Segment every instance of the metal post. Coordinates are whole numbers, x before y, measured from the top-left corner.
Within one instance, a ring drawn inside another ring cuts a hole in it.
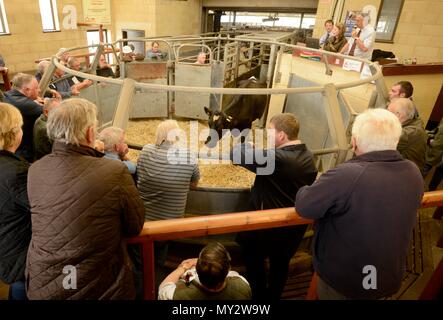
[[[47,89],[49,84],[56,69],[57,69],[55,65],[51,59],[51,62],[44,73],[39,83],[39,88],[42,95],[44,95],[44,93]]]
[[[340,108],[337,96],[337,91],[335,85],[331,83],[325,85],[324,98],[324,104],[331,136],[334,145],[337,145],[339,150],[334,166],[345,161],[349,148],[349,143],[346,137],[346,130],[343,123],[343,119]]]
[[[330,67],[328,60],[328,56],[325,54],[322,55],[322,56],[325,66],[326,69],[325,74],[331,76],[333,72],[331,68]]]
[[[134,92],[136,81],[127,77],[123,82],[118,103],[112,125],[123,129],[124,131],[127,127],[128,121],[132,104],[132,100],[134,95]]]
[[[375,81],[376,88],[377,94],[377,98],[376,103],[374,107],[385,107],[389,99],[389,95],[387,87],[385,82],[384,77],[378,77]],[[372,75],[376,74],[377,70],[374,66],[370,65],[369,67]]]
[[[277,52],[276,51],[276,46],[277,45],[273,44],[271,46],[270,56],[268,64],[268,69],[266,83],[267,81],[267,87],[270,88],[272,81],[273,74],[275,65],[275,60]]]

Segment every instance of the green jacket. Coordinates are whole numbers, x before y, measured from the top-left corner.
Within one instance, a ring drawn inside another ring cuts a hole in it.
[[[432,165],[436,165],[440,163],[442,161],[443,153],[443,118],[442,118],[439,125],[438,130],[434,137],[434,138],[431,142],[426,154],[426,164]]]
[[[33,130],[33,136],[34,156],[36,161],[46,155],[51,153],[53,141],[51,141],[48,137],[46,128],[47,118],[43,113],[35,122]]]
[[[173,300],[251,300],[251,291],[250,286],[239,277],[226,277],[226,287],[222,291],[218,292],[210,292],[201,286],[198,282],[194,280],[187,286],[184,281],[179,281],[176,288],[173,296]]]
[[[414,118],[409,120],[402,124],[402,133],[398,144],[397,149],[404,158],[413,161],[417,165],[419,169],[422,169],[425,163],[426,148],[427,142],[427,134],[423,127],[421,119]]]
[[[330,37],[323,47],[323,50],[337,53],[346,45],[347,41],[348,40],[344,37],[343,37],[339,40],[338,40],[334,37]]]

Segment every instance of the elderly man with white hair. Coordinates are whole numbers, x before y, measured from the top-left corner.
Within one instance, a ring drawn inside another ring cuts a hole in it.
[[[376,33],[373,27],[369,24],[370,18],[368,14],[363,14],[356,15],[356,29],[353,30],[348,42],[341,50],[340,53],[365,59],[371,60]]]
[[[134,175],[136,172],[136,164],[129,160],[127,156],[129,151],[128,146],[125,142],[125,133],[123,129],[116,127],[109,127],[102,130],[99,135],[99,139],[104,143],[104,148],[105,158],[121,161],[125,164],[131,174]]]
[[[296,198],[296,210],[302,217],[316,220],[313,260],[314,267],[318,278],[317,293],[320,299],[377,299],[395,294],[400,287],[405,270],[406,257],[416,219],[416,215],[424,192],[424,184],[419,170],[411,161],[403,159],[396,149],[402,130],[399,120],[391,113],[384,109],[370,109],[356,117],[352,130],[352,146],[356,157],[322,174],[314,184],[300,188]]]
[[[427,143],[427,134],[424,128],[421,119],[415,117],[415,108],[413,102],[407,98],[394,98],[388,106],[388,110],[397,116],[401,123],[402,127],[402,133],[397,149],[404,158],[412,161],[417,165],[419,169],[423,168],[425,164],[426,149]]]
[[[49,113],[47,124],[48,137],[54,141],[52,153],[37,161],[29,169],[27,190],[31,209],[32,236],[26,264],[26,275],[27,295],[29,299],[42,300],[87,299],[92,300],[135,299],[135,289],[132,268],[125,245],[124,238],[138,235],[143,227],[144,219],[144,206],[133,180],[123,163],[103,158],[103,153],[94,150],[97,119],[97,107],[87,100],[75,98],[63,101],[58,108]]]

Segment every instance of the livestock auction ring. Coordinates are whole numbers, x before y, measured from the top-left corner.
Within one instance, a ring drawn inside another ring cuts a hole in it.
[[[209,37],[195,37],[123,39],[113,43],[67,49],[71,55],[90,57],[84,51],[95,50],[86,73],[70,69],[61,64],[58,58],[54,56],[40,83],[40,90],[45,91],[56,68],[64,70],[66,74],[92,80],[94,84],[80,92],[80,96],[96,104],[99,112],[99,127],[116,126],[125,130],[127,142],[133,148],[130,153],[131,160],[136,161],[141,147],[154,141],[156,127],[164,119],[176,119],[188,138],[184,143],[189,147],[191,139],[198,139],[195,150],[199,155],[201,180],[196,190],[191,190],[187,200],[186,216],[207,215],[251,210],[249,203],[249,191],[256,175],[223,159],[224,150],[208,163],[211,153],[206,146],[203,131],[208,129],[208,116],[203,107],[207,107],[213,111],[222,111],[237,96],[266,96],[266,107],[262,117],[253,122],[254,133],[266,127],[272,115],[284,112],[294,113],[300,121],[301,127],[299,137],[316,156],[316,162],[319,172],[323,172],[350,158],[350,129],[356,115],[366,109],[386,105],[388,94],[379,65],[368,61],[295,45],[294,34],[279,33],[239,35],[234,38],[221,36]],[[129,42],[143,44],[143,48],[153,41],[158,41],[167,58],[161,60],[149,59],[124,62],[119,54],[124,44]],[[95,75],[99,57],[103,54],[113,58],[113,67],[119,70],[120,78],[106,78]],[[265,88],[236,88],[239,82],[252,76],[265,84]],[[208,55],[205,64],[196,64],[195,60],[199,52],[204,52]],[[222,237],[224,242],[233,243],[233,234]],[[191,126],[197,126],[197,137],[191,135]],[[266,147],[266,138],[255,145]],[[302,243],[301,248],[307,249],[310,245]],[[251,140],[255,143],[257,134],[253,134]],[[220,150],[221,142],[212,150]]]

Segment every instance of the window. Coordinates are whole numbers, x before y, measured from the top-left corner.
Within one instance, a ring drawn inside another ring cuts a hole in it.
[[[43,32],[49,32],[60,31],[59,21],[56,0],[39,0],[40,11],[42,20]]]
[[[301,28],[306,29],[314,29],[314,27],[316,19],[316,14],[303,14],[302,22],[301,24]]]
[[[234,21],[237,27],[260,27],[265,26],[270,27],[293,28],[310,28],[312,29],[315,23],[315,14],[291,13],[277,13],[243,12],[226,12],[221,17],[221,23],[224,28],[228,29],[234,25]]]
[[[380,7],[378,20],[376,28],[376,41],[381,42],[393,42],[394,37],[397,26],[401,12],[403,6],[404,0],[390,0],[388,1],[382,1]]]
[[[88,30],[87,33],[87,40],[88,46],[90,45],[99,44],[100,42],[100,37],[99,30]],[[105,29],[103,29],[104,37],[104,43],[109,43],[111,38],[111,34],[109,30]],[[106,56],[107,61],[112,64],[114,60],[114,58],[112,54],[108,54]],[[95,53],[97,49],[94,47],[92,48],[88,48],[89,53]],[[104,47],[109,49],[111,47]]]
[[[3,0],[0,0],[0,35],[5,34],[9,34],[9,30],[8,25],[6,14]]]

